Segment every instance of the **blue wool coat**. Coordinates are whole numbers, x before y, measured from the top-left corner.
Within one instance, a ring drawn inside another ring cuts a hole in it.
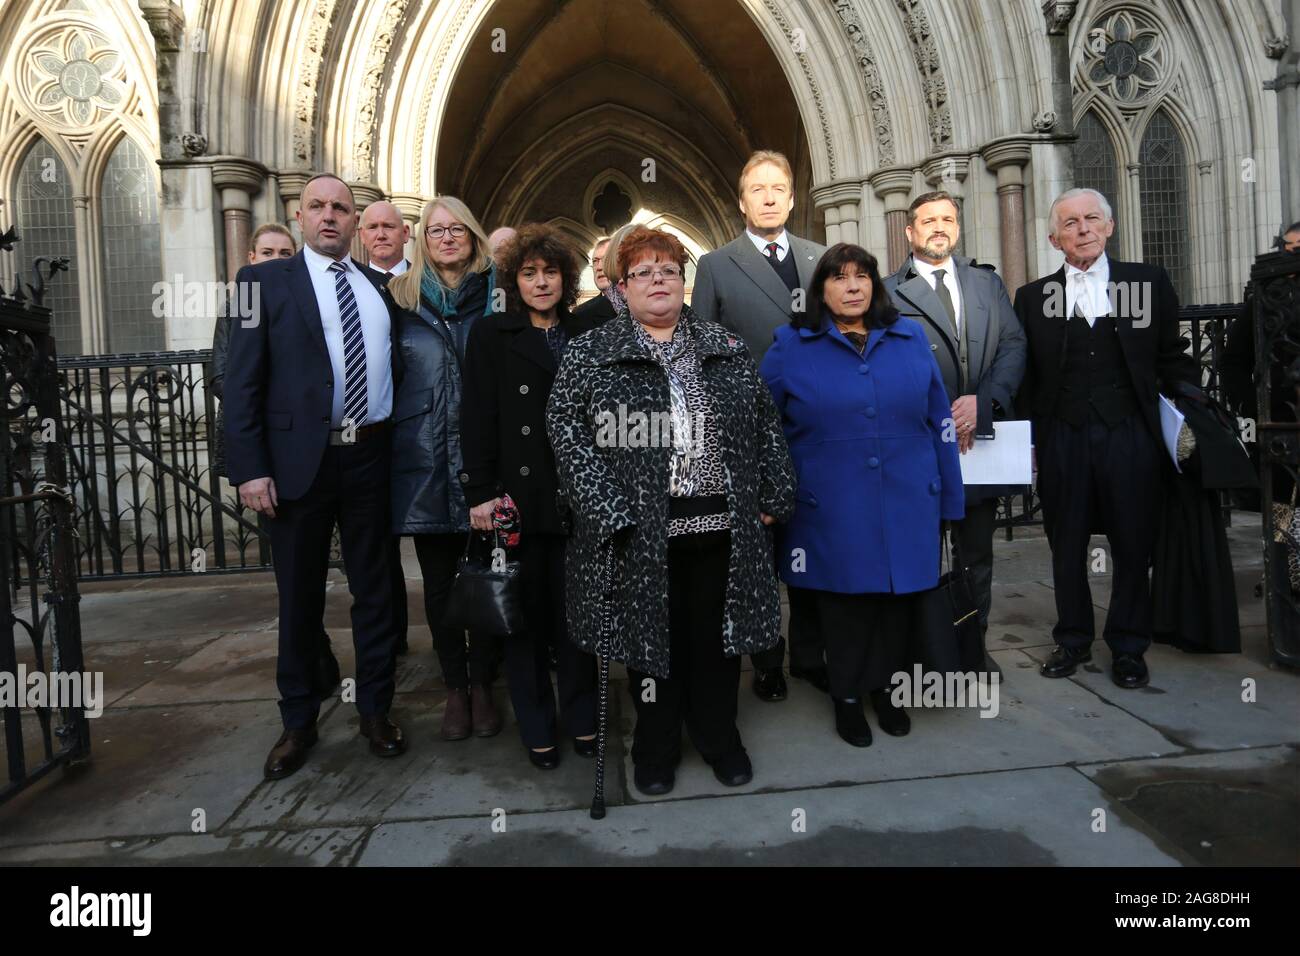
[[[923,329],[916,322],[901,317],[891,326],[871,331],[863,356],[829,320],[822,330],[780,328],[759,369],[778,407],[798,479],[795,514],[778,532],[778,569],[786,584],[841,593],[916,592],[936,587],[939,574],[940,521],[964,517],[964,496],[957,443],[943,438],[951,410],[943,380]]]

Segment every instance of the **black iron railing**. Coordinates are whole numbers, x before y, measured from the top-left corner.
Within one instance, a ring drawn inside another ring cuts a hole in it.
[[[0,571],[0,710],[3,714],[6,780],[0,783],[0,803],[55,769],[87,757],[90,745],[81,639],[73,499],[68,489],[54,340],[50,332],[50,311],[42,306],[45,280],[67,267],[67,260],[38,259],[33,282],[24,289],[21,281],[10,294],[0,287],[0,355],[5,373],[6,419],[0,437]],[[10,249],[16,240],[12,232],[0,238],[0,246]]]
[[[1191,354],[1202,367],[1202,385],[1211,396],[1222,402],[1219,366],[1228,328],[1241,312],[1242,305],[1233,303],[1211,305],[1189,306],[1180,310],[1180,328]],[[999,502],[996,525],[1003,530],[1006,540],[1013,540],[1014,528],[1041,524],[1041,509],[1037,494],[1032,492],[1003,498]],[[1231,497],[1224,493],[1223,500],[1225,522],[1231,523]]]
[[[1300,425],[1296,411],[1300,401],[1300,253],[1279,251],[1258,257],[1251,274],[1255,352],[1255,376],[1260,464],[1266,617],[1271,650],[1277,660],[1293,667],[1300,666],[1300,522],[1296,522],[1296,487],[1300,477]]]
[[[252,513],[244,509],[215,461],[216,411],[214,396],[204,387],[212,354],[208,350],[78,357],[59,360],[61,390],[69,428],[70,483],[77,502],[81,575],[88,578],[261,570],[270,568],[269,544]]]

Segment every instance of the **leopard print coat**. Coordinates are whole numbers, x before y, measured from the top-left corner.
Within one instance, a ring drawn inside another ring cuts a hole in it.
[[[663,677],[669,677],[668,574],[669,442],[641,441],[630,428],[614,443],[602,425],[637,412],[667,414],[671,404],[666,374],[635,335],[631,316],[625,308],[618,317],[571,342],[554,384],[547,411],[547,423],[562,490],[573,517],[575,531],[566,555],[566,598],[570,639],[589,652],[598,651],[605,552],[621,529],[616,555],[609,656],[632,668]],[[784,521],[793,511],[796,479],[776,408],[742,341],[716,323],[701,319],[685,306],[681,316],[695,340],[720,439],[731,524],[731,545],[723,630],[719,636],[725,656],[738,656],[772,648],[780,637],[779,583],[774,570],[771,530],[760,522],[760,511]]]

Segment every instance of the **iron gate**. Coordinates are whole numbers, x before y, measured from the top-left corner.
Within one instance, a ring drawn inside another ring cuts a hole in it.
[[[24,292],[21,281],[10,294],[0,287],[0,343],[7,399],[5,428],[0,429],[0,470],[5,483],[0,495],[0,661],[0,709],[3,713],[7,781],[0,785],[0,803],[59,766],[87,757],[90,745],[88,721],[83,708],[63,694],[43,694],[44,703],[29,700],[28,682],[39,678],[50,689],[68,689],[74,677],[79,688],[84,674],[81,641],[73,501],[68,489],[54,340],[50,332],[50,311],[42,305],[46,280],[67,267],[67,259],[37,259],[32,282]],[[0,243],[10,249],[15,240],[11,232]]]

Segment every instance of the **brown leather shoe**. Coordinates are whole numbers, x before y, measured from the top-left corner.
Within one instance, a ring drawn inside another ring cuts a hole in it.
[[[471,688],[471,705],[473,732],[477,737],[489,737],[497,735],[501,731],[502,725],[501,718],[492,698],[491,688],[487,685],[478,684]]]
[[[361,716],[359,734],[368,739],[371,752],[380,757],[395,757],[405,752],[406,744],[402,729],[385,715]]]
[[[308,751],[319,739],[314,725],[307,728],[286,729],[270,752],[264,766],[264,774],[267,779],[281,779],[291,775],[304,765]]]
[[[440,736],[445,740],[459,740],[468,738],[471,733],[471,704],[469,692],[463,688],[457,689],[449,689],[440,732]]]

